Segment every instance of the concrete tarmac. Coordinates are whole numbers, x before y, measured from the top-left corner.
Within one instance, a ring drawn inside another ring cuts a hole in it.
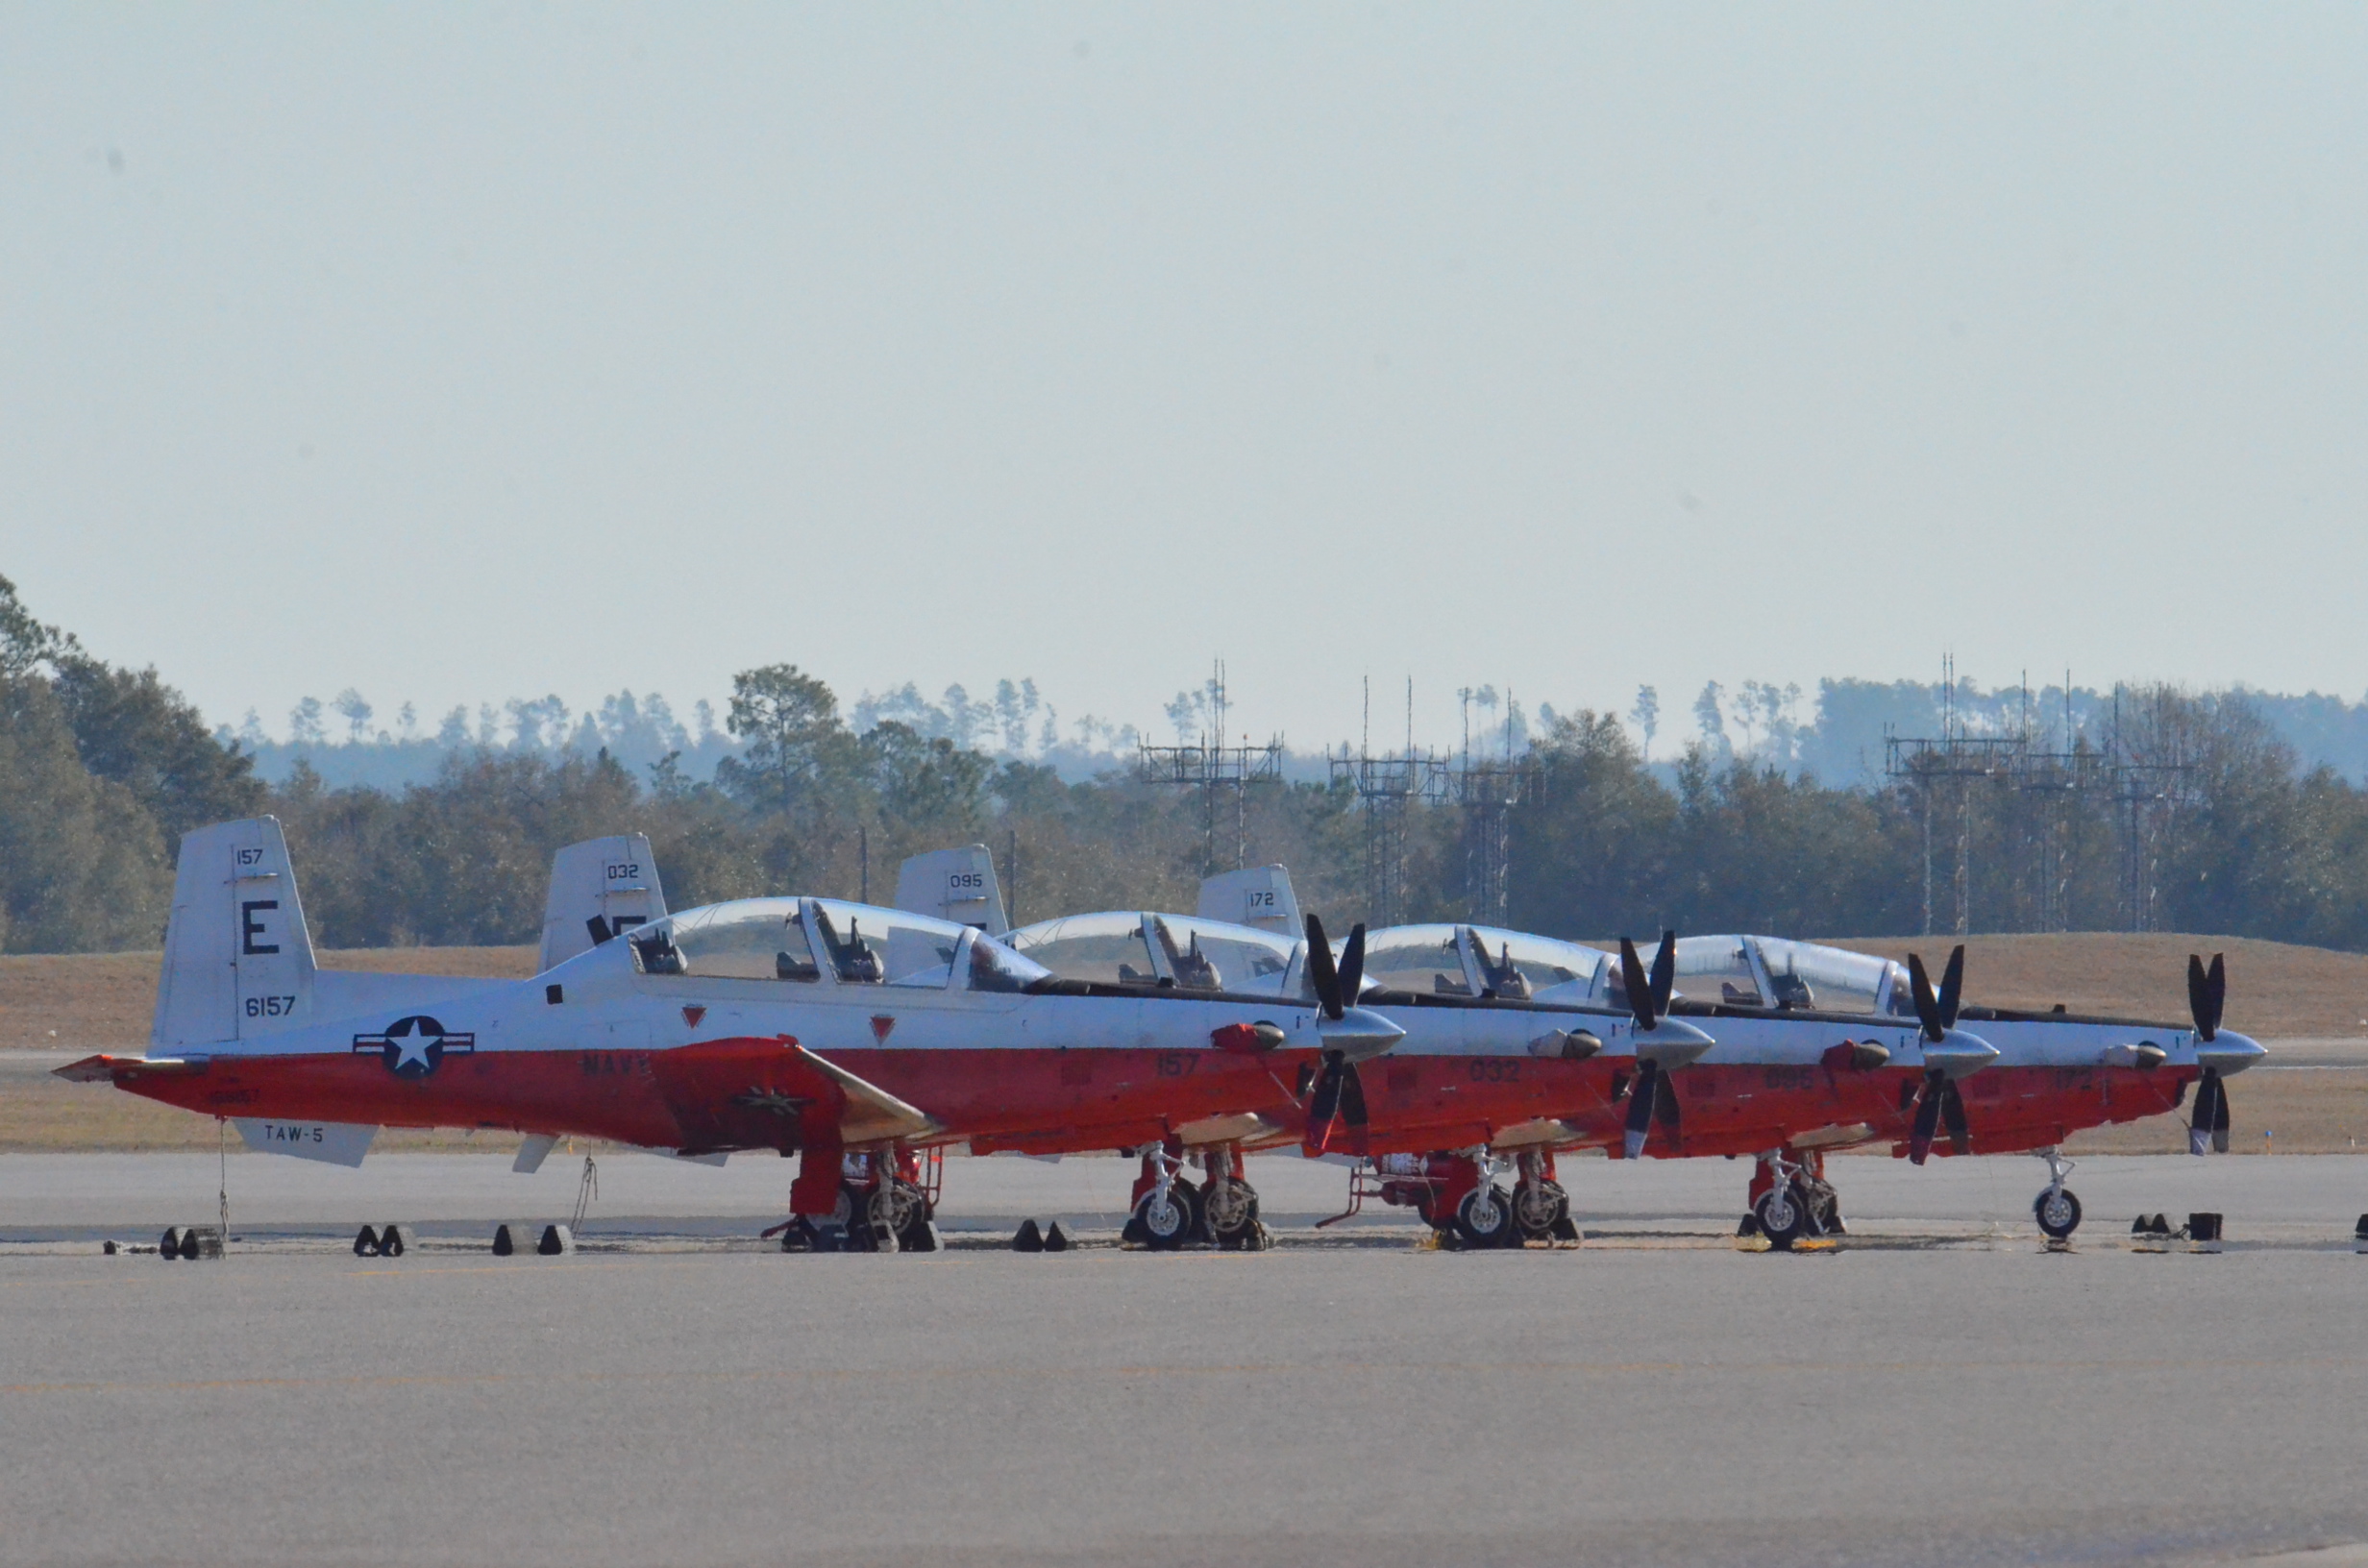
[[[179,1157],[8,1157],[0,1173],[0,1563],[1139,1564],[1735,1563],[1751,1565],[2227,1562],[2368,1541],[2358,1454],[2368,1433],[2368,1352],[2355,1343],[2368,1267],[2349,1242],[2368,1167],[2344,1159],[2092,1160],[2075,1177],[2093,1218],[2072,1253],[2045,1253],[2027,1219],[2036,1161],[1838,1162],[1862,1238],[1827,1254],[1738,1252],[1729,1232],[1745,1168],[1717,1162],[1569,1164],[1593,1240],[1579,1249],[1459,1255],[1422,1249],[1402,1217],[1351,1223],[1352,1241],[1321,1243],[1294,1220],[1267,1254],[1009,1253],[983,1244],[1017,1213],[1071,1209],[1087,1228],[1128,1175],[1119,1161],[950,1161],[948,1219],[980,1245],[919,1257],[790,1257],[746,1249],[746,1233],[779,1210],[787,1163],[738,1160],[721,1171],[635,1156],[605,1160],[586,1250],[569,1259],[493,1260],[474,1214],[567,1213],[581,1164],[513,1178],[504,1161],[405,1155],[347,1170],[234,1156],[232,1199],[259,1240],[218,1263],[99,1256],[79,1226],[210,1217],[216,1164]],[[2194,1206],[2228,1212],[2232,1245],[2220,1256],[2130,1251],[2129,1214]],[[1290,1160],[1258,1167],[1270,1214],[1335,1209],[1345,1173]],[[354,1259],[337,1235],[373,1216],[443,1227],[449,1239],[396,1262]],[[70,1226],[36,1213],[69,1198],[87,1206]]]

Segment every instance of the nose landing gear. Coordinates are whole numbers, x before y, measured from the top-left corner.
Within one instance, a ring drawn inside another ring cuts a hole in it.
[[[1774,1251],[1791,1250],[1800,1240],[1847,1234],[1839,1212],[1838,1192],[1824,1177],[1822,1155],[1812,1150],[1795,1162],[1781,1147],[1760,1155],[1747,1193],[1747,1212],[1739,1229],[1739,1236],[1760,1235]]]
[[[2036,1152],[2048,1164],[2050,1180],[2034,1200],[2035,1219],[2051,1243],[2065,1243],[2082,1222],[2081,1200],[2063,1184],[2075,1164],[2063,1158],[2058,1149],[2052,1147]]]

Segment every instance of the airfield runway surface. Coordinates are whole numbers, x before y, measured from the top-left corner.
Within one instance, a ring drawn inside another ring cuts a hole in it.
[[[12,1156],[0,1171],[0,1562],[86,1563],[2104,1563],[2234,1561],[2368,1540],[2368,1349],[2358,1341],[2368,1261],[2351,1250],[2368,1165],[2349,1159],[2091,1160],[2074,1177],[2091,1219],[2073,1253],[2045,1254],[2027,1219],[2036,1161],[1837,1162],[1859,1238],[1825,1254],[1738,1252],[1729,1232],[1745,1167],[1717,1162],[1566,1166],[1591,1239],[1581,1249],[1457,1255],[1424,1249],[1401,1215],[1310,1234],[1303,1218],[1338,1207],[1344,1173],[1290,1160],[1254,1171],[1283,1234],[1270,1253],[1015,1255],[989,1244],[1020,1214],[1068,1214],[1096,1242],[1129,1173],[1118,1161],[948,1163],[948,1251],[922,1257],[789,1257],[753,1249],[752,1230],[777,1213],[788,1164],[737,1160],[720,1171],[630,1155],[607,1158],[578,1256],[499,1261],[481,1252],[487,1217],[566,1217],[581,1162],[517,1178],[493,1158],[393,1156],[353,1172],[249,1156],[229,1161],[234,1230],[252,1239],[221,1262],[97,1256],[94,1236],[210,1217],[216,1163],[181,1156]],[[2225,1211],[2226,1253],[2131,1251],[2132,1214]],[[411,1219],[431,1242],[402,1261],[358,1260],[337,1245],[360,1220]]]

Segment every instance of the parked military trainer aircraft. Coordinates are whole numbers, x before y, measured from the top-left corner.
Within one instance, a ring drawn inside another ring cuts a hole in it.
[[[1827,1151],[1883,1141],[1919,1164],[1933,1152],[2037,1153],[2049,1163],[2049,1182],[2034,1201],[2035,1217],[2049,1236],[2067,1237],[2081,1219],[2059,1147],[2075,1130],[2170,1111],[2196,1086],[2194,1146],[2227,1139],[2224,1079],[2262,1055],[2258,1044],[2218,1028],[2226,970],[2191,964],[2192,1029],[2158,1022],[1962,1007],[1962,950],[1936,986],[1916,966],[1770,938],[1698,937],[1666,944],[1647,976],[1636,959],[1533,935],[1465,924],[1377,930],[1358,957],[1360,998],[1409,1030],[1408,1039],[1348,1096],[1316,1097],[1310,1109],[1354,1115],[1352,1150],[1386,1160],[1384,1178],[1360,1184],[1365,1194],[1416,1202],[1434,1222],[1471,1240],[1540,1234],[1568,1207],[1554,1168],[1555,1152],[1594,1146],[1626,1157],[1751,1156],[1745,1223],[1780,1245],[1839,1226],[1838,1198],[1823,1170]],[[1288,990],[1308,984],[1308,967],[1283,939],[1205,919],[1240,877],[1254,876],[1264,898],[1292,903],[1287,872],[1266,867],[1205,888],[1196,918],[1129,911],[1061,917],[1011,933],[1011,943],[1059,972],[1123,984]],[[1578,1026],[1596,1045],[1577,1059],[1538,1061],[1536,1010],[1559,1007],[1632,1015],[1633,1022]],[[1317,1129],[1290,1125],[1295,1106],[1270,1106],[1235,1152],[1302,1132],[1311,1146],[1324,1146]],[[1683,1030],[1702,1043],[1677,1051],[1622,1049],[1623,1040]],[[1673,992],[1677,979],[1719,986],[1715,1002]],[[1510,1194],[1491,1184],[1506,1163],[1517,1176]]]
[[[91,1057],[59,1070],[210,1115],[353,1125],[498,1127],[548,1138],[574,1134],[693,1155],[769,1148],[801,1160],[790,1196],[796,1242],[837,1245],[847,1151],[876,1151],[892,1170],[909,1150],[959,1142],[1022,1145],[1050,1130],[1097,1148],[1162,1141],[1179,1126],[1241,1104],[1298,1077],[1379,1056],[1401,1038],[1395,1024],[1369,1010],[1216,992],[1145,991],[1061,980],[972,925],[809,896],[743,900],[646,919],[520,983],[319,973],[279,822],[266,817],[203,828],[184,838],[149,1053],[139,1058]],[[856,1228],[883,1244],[931,1244],[920,1192],[908,1180],[877,1183]]]
[[[1641,1083],[1627,1098],[1627,1128],[1634,1135],[1660,1124],[1646,1151],[1659,1157],[1752,1156],[1757,1165],[1746,1194],[1746,1224],[1781,1246],[1835,1224],[1838,1199],[1823,1171],[1828,1151],[1882,1141],[1919,1165],[1933,1153],[2034,1153],[2048,1162],[2049,1181],[2034,1200],[2035,1219],[2051,1237],[2068,1237],[2082,1217],[2059,1146],[2079,1129],[2151,1116],[2179,1107],[2195,1088],[2191,1148],[2228,1147],[2226,1079],[2266,1054],[2257,1041],[2219,1027],[2227,990],[2223,961],[2189,960],[2190,1024],[1962,1005],[1963,949],[1958,948],[1936,988],[1913,958],[1907,964],[1759,935],[1685,938],[1674,944],[1674,980],[1719,992],[1715,1000],[1654,985],[1654,1005],[1716,1035],[1717,1047],[1648,1092]],[[1575,943],[1486,928],[1438,925],[1388,928],[1371,933],[1367,970],[1383,984],[1366,999],[1412,1026],[1406,994],[1556,993],[1576,990],[1628,999],[1635,991],[1609,955]],[[1435,1152],[1418,1172],[1443,1194],[1458,1191],[1454,1163]],[[1947,1042],[1969,1033],[1977,1030],[1983,1052],[1959,1052]],[[1416,1191],[1401,1179],[1394,1195]]]

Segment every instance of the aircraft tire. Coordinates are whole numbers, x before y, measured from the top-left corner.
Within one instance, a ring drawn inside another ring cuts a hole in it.
[[[2076,1231],[2082,1220],[2082,1208],[2079,1198],[2067,1188],[2051,1188],[2042,1190],[2034,1200],[2035,1218],[2044,1234],[2052,1240],[2065,1240]]]
[[[1809,1222],[1808,1212],[1798,1193],[1788,1183],[1764,1194],[1753,1207],[1760,1232],[1767,1240],[1771,1250],[1791,1250],[1795,1242],[1806,1233]]]
[[[1200,1196],[1200,1204],[1209,1239],[1221,1246],[1234,1246],[1258,1224],[1259,1201],[1255,1189],[1246,1182],[1227,1178],[1211,1180]]]
[[[876,1238],[882,1231],[893,1232],[900,1239],[927,1220],[926,1205],[919,1187],[909,1182],[893,1179],[862,1196],[864,1200],[865,1230]]]
[[[1185,1185],[1178,1183],[1172,1186],[1164,1203],[1156,1190],[1147,1192],[1134,1211],[1134,1218],[1140,1225],[1147,1246],[1154,1251],[1177,1251],[1190,1239],[1197,1227],[1198,1216],[1193,1195]]]
[[[1492,1185],[1476,1188],[1459,1202],[1452,1223],[1457,1239],[1468,1249],[1506,1245],[1517,1232],[1511,1200],[1502,1188]]]
[[[1515,1188],[1513,1206],[1519,1241],[1554,1239],[1556,1226],[1569,1218],[1569,1202],[1567,1193],[1558,1183],[1547,1181],[1534,1184],[1524,1183]]]

